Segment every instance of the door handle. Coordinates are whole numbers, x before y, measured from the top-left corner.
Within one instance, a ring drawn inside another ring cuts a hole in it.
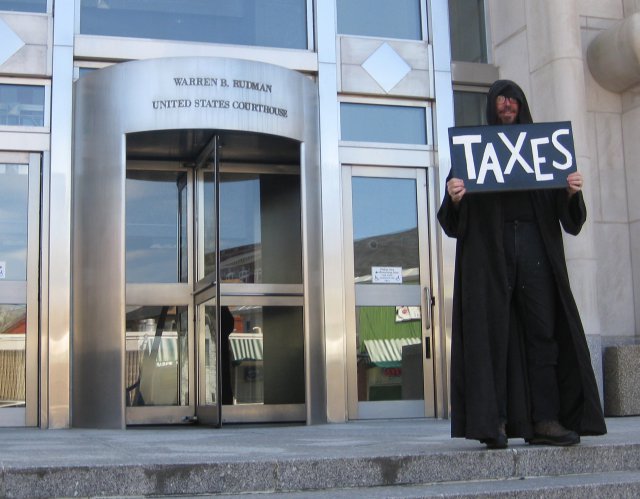
[[[431,312],[432,302],[432,297],[430,291],[430,287],[425,285],[424,290],[424,305],[426,317],[425,320],[425,329],[431,329],[432,325],[432,316]]]
[[[432,315],[431,311],[432,303],[432,298],[429,286],[424,286],[424,308],[426,309],[425,314],[425,328],[429,331],[432,327]],[[430,360],[431,356],[431,337],[426,335],[424,339],[425,347],[425,358]]]

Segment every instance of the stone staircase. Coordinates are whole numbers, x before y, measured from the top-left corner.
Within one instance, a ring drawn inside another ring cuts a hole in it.
[[[318,497],[417,498],[421,497],[596,498],[640,497],[640,418],[619,418],[608,422],[610,433],[603,437],[586,437],[579,446],[562,448],[526,445],[522,440],[511,441],[509,449],[488,451],[474,442],[448,439],[448,422],[402,421],[292,427],[252,427],[217,430],[209,429],[85,430],[32,430],[21,443],[19,435],[7,445],[7,434],[0,430],[0,497],[194,497],[198,496],[311,498]],[[9,459],[21,444],[27,455],[17,461]]]

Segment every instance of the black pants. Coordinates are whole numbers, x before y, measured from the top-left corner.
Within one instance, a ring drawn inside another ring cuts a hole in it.
[[[536,222],[507,222],[504,227],[504,247],[507,264],[508,281],[512,309],[518,314],[517,318],[524,335],[533,422],[557,419],[559,410],[559,399],[556,369],[558,352],[554,329],[557,301],[555,280]],[[504,387],[506,399],[506,384]]]

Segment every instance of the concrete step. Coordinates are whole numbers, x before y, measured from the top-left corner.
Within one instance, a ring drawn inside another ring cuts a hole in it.
[[[549,477],[534,477],[514,479],[467,482],[454,482],[430,484],[366,487],[348,489],[264,494],[216,495],[215,499],[245,499],[262,497],[286,499],[315,499],[331,497],[333,499],[355,499],[359,498],[376,499],[426,499],[430,498],[481,499],[542,499],[601,499],[623,498],[635,499],[640,497],[640,472],[614,472],[582,475],[569,475]]]
[[[602,437],[585,437],[579,446],[563,448],[526,445],[523,440],[510,440],[508,449],[489,451],[476,442],[450,438],[448,421],[424,420],[377,421],[309,426],[194,428],[154,428],[134,430],[72,430],[0,429],[0,498],[68,497],[140,497],[254,494],[290,497],[402,497],[483,497],[482,493],[499,493],[506,497],[538,497],[556,493],[568,498],[574,489],[596,497],[624,497],[628,490],[635,492],[628,497],[639,497],[640,449],[640,418],[608,419],[609,434]]]
[[[528,447],[498,451],[473,450],[422,454],[361,457],[350,456],[315,459],[290,457],[236,461],[110,465],[98,464],[59,466],[5,467],[2,472],[0,495],[9,498],[36,497],[161,496],[186,495],[315,491],[335,497],[338,490],[349,489],[346,494],[363,493],[355,497],[366,497],[378,487],[418,485],[417,489],[406,488],[393,497],[429,497],[433,486],[426,488],[421,484],[438,484],[442,494],[449,488],[454,491],[450,497],[470,497],[487,487],[504,489],[505,494],[523,490],[522,485],[544,484],[551,477],[558,477],[560,490],[566,490],[578,484],[585,488],[584,479],[617,474],[629,482],[628,486],[638,490],[638,471],[640,467],[640,445],[591,445],[568,448]],[[611,490],[618,486],[613,482],[606,484]]]

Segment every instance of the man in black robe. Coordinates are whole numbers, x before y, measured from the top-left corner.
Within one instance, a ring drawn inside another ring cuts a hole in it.
[[[586,209],[581,191],[583,179],[579,171],[568,175],[567,189],[536,190],[495,193],[466,193],[463,180],[448,177],[446,194],[437,216],[446,234],[457,239],[452,319],[451,399],[452,436],[479,440],[491,448],[506,448],[509,436],[524,438],[531,444],[572,445],[580,442],[580,435],[599,435],[607,432],[582,324],[570,287],[564,252],[561,227],[570,234],[577,236],[586,218]],[[532,120],[526,97],[518,85],[508,80],[499,80],[491,86],[487,99],[487,121],[489,125],[530,124]]]

